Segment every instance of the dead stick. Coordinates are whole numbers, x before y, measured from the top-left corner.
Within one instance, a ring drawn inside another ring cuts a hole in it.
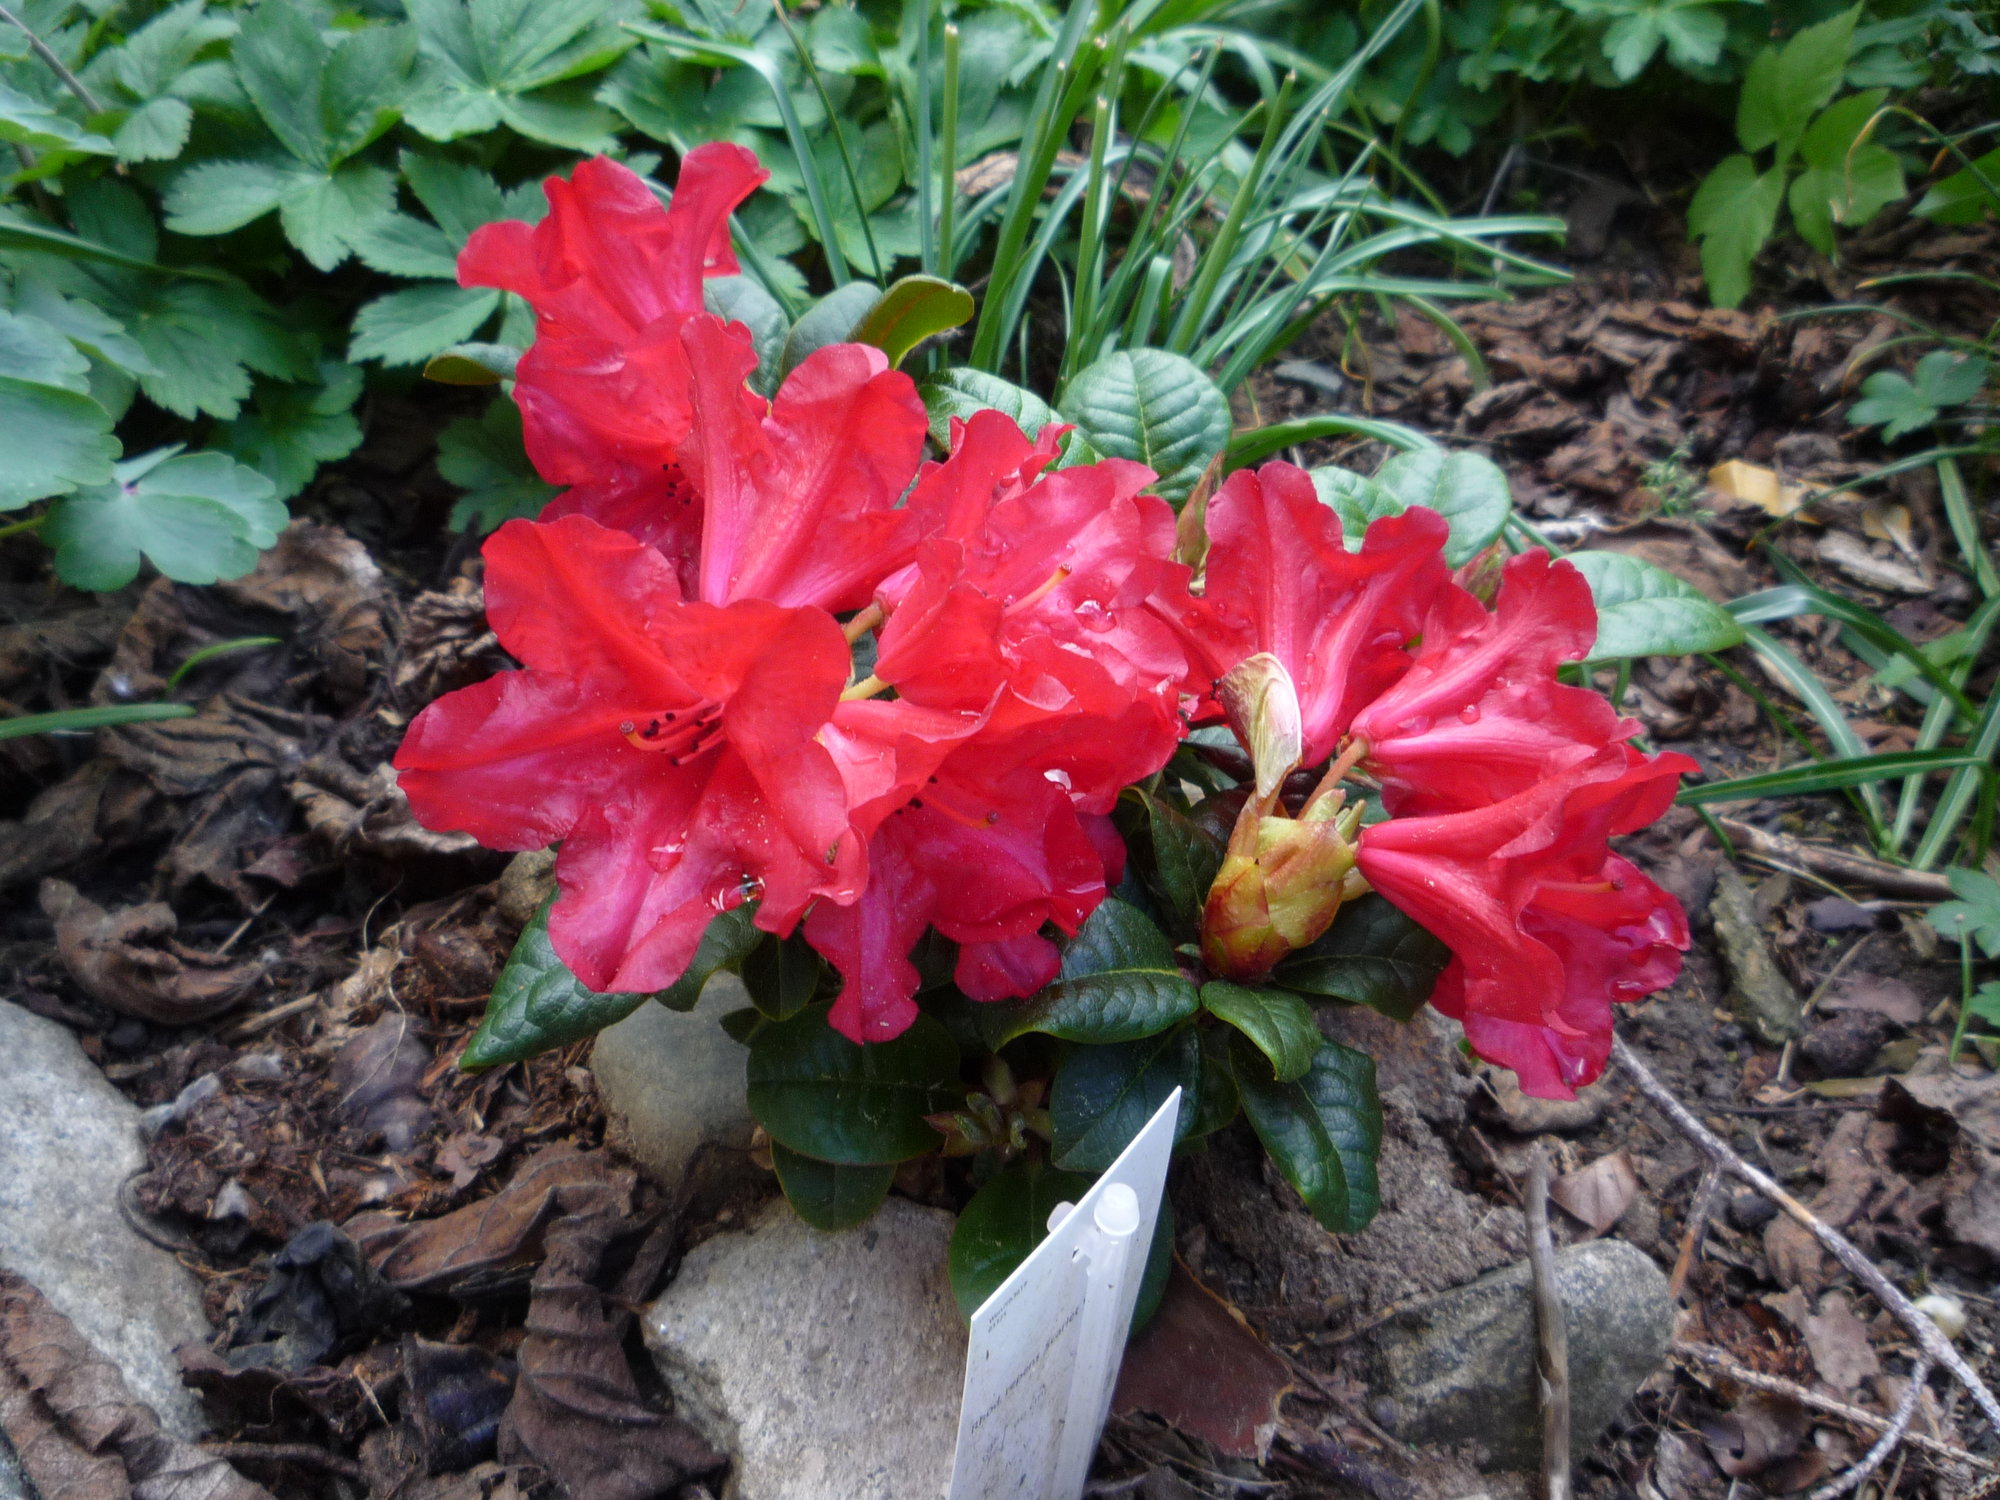
[[[1525,1208],[1529,1231],[1529,1250],[1537,1328],[1539,1388],[1543,1430],[1542,1477],[1544,1500],[1569,1500],[1571,1485],[1570,1460],[1570,1392],[1566,1322],[1556,1285],[1555,1252],[1549,1223],[1547,1205],[1551,1171],[1545,1151],[1538,1143],[1530,1159]]]
[[[201,1451],[233,1463],[294,1463],[314,1467],[357,1480],[363,1478],[363,1469],[358,1462],[309,1444],[300,1444],[219,1441],[200,1444]]]
[[[1669,1299],[1678,1303],[1693,1265],[1699,1255],[1705,1236],[1709,1217],[1714,1210],[1723,1175],[1719,1167],[1711,1162],[1701,1178],[1690,1207],[1688,1225],[1670,1278]]]
[[[1908,1386],[1887,1427],[1875,1443],[1860,1460],[1834,1479],[1812,1491],[1807,1500],[1835,1500],[1857,1487],[1872,1474],[1903,1441],[1915,1412],[1930,1369],[1930,1361],[1920,1356],[1913,1365]]]
[[[1815,1236],[1856,1279],[1911,1333],[1925,1357],[1954,1374],[1996,1431],[2000,1434],[2000,1402],[1932,1320],[1917,1309],[1871,1260],[1763,1172],[1747,1162],[1711,1131],[1653,1075],[1629,1045],[1614,1035],[1611,1056],[1668,1119],[1726,1171],[1762,1193]]]
[[[1866,887],[1900,899],[1931,902],[1950,899],[1952,892],[1947,878],[1941,875],[1909,869],[1842,850],[1774,834],[1737,819],[1721,817],[1719,823],[1743,853],[1760,860],[1802,866],[1814,874],[1837,884]]]
[[[1864,1430],[1879,1434],[1889,1427],[1887,1419],[1785,1379],[1742,1366],[1719,1349],[1707,1345],[1676,1342],[1671,1352],[1684,1362],[1701,1365],[1740,1385],[1776,1394],[1839,1419]],[[2000,1474],[2000,1466],[1966,1450],[1916,1431],[1907,1434],[1906,1441],[1932,1459]]]

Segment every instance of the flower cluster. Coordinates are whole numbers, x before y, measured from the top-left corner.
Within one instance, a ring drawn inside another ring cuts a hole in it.
[[[923,462],[927,417],[912,382],[865,345],[829,345],[802,361],[769,402],[747,384],[757,358],[746,331],[702,311],[702,278],[735,271],[722,239],[727,213],[763,175],[741,148],[713,144],[689,153],[672,206],[663,210],[629,171],[601,160],[549,185],[551,212],[538,226],[490,225],[466,247],[461,276],[516,291],[536,307],[538,338],[516,373],[530,454],[548,479],[572,486],[535,522],[508,522],[486,543],[486,598],[492,628],[523,668],[446,697],[418,716],[395,762],[419,818],[507,850],[562,843],[550,939],[577,976],[597,990],[659,990],[681,975],[712,916],[754,897],[758,927],[784,935],[799,926],[846,980],[832,1023],[856,1041],[893,1038],[913,1020],[918,979],[907,953],[927,925],[960,944],[956,982],[975,999],[1028,995],[1055,976],[1059,955],[1044,925],[1072,934],[1122,873],[1123,850],[1106,818],[1122,788],[1158,770],[1178,744],[1185,656],[1166,618],[1184,602],[1187,570],[1171,561],[1175,519],[1142,466],[1117,461],[1052,472],[1060,430],[1031,440],[997,412],[964,423],[945,462]],[[853,649],[873,634],[874,670],[855,682]]]
[[[1334,769],[1372,783],[1388,818],[1361,828],[1349,861],[1370,886],[1444,941],[1455,955],[1431,997],[1438,1009],[1461,1020],[1475,1052],[1516,1070],[1527,1093],[1563,1098],[1602,1071],[1611,1042],[1610,1002],[1632,1000],[1672,982],[1690,938],[1679,903],[1609,848],[1609,838],[1647,825],[1667,809],[1687,757],[1642,754],[1628,743],[1639,729],[1595,693],[1558,682],[1555,667],[1586,655],[1597,632],[1589,586],[1573,567],[1532,550],[1505,563],[1492,612],[1452,577],[1442,560],[1446,523],[1422,508],[1373,522],[1358,553],[1346,551],[1338,519],[1302,471],[1278,462],[1231,477],[1209,504],[1206,589],[1183,622],[1190,646],[1220,680],[1254,656],[1269,658],[1297,723],[1295,752],[1276,774],[1337,755]],[[1269,819],[1268,797],[1245,811]],[[1338,885],[1317,926],[1331,922]]]
[[[1073,935],[1123,873],[1125,851],[1109,817],[1122,790],[1164,767],[1194,714],[1218,703],[1258,755],[1258,783],[1209,904],[1209,965],[1249,979],[1325,929],[1343,896],[1371,886],[1444,940],[1457,955],[1434,995],[1482,1054],[1516,1068],[1530,1092],[1564,1094],[1603,1067],[1612,1001],[1668,982],[1688,939],[1679,907],[1607,845],[1660,814],[1686,761],[1630,748],[1635,726],[1554,672],[1589,649],[1596,618],[1582,577],[1536,552],[1508,562],[1491,612],[1445,568],[1443,520],[1424,509],[1377,521],[1353,553],[1307,475],[1282,463],[1235,475],[1208,501],[1205,579],[1176,559],[1176,518],[1137,463],[1060,466],[1061,427],[1029,436],[997,411],[953,423],[947,456],[926,461],[927,416],[912,382],[866,345],[830,345],[805,358],[768,401],[748,383],[758,361],[747,331],[702,310],[705,277],[733,273],[726,219],[766,175],[741,147],[711,144],[688,154],[669,208],[623,167],[597,160],[550,184],[547,219],[479,230],[460,259],[463,281],[515,291],[535,308],[538,334],[514,386],[531,458],[564,491],[536,522],[509,521],[485,545],[488,617],[521,668],[440,699],[415,720],[395,763],[418,818],[515,851],[561,842],[550,940],[578,977],[595,990],[662,990],[683,973],[713,915],[753,899],[760,929],[802,935],[844,978],[830,1021],[857,1042],[894,1038],[916,1017],[913,947],[929,927],[958,944],[956,986],[979,1001],[1033,994],[1059,971],[1052,930]],[[1279,801],[1287,772],[1332,762],[1320,791],[1295,820]],[[1368,788],[1390,818],[1363,827],[1348,792]]]

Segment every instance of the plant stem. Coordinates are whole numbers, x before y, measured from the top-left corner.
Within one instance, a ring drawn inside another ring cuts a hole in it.
[[[1961,1002],[1947,1056],[1947,1066],[1954,1064],[1962,1047],[1970,1020],[1973,988],[1972,977],[1972,946],[1969,934],[1960,932],[1961,971]]]
[[[43,40],[16,15],[4,5],[0,5],[0,22],[10,23],[24,34],[32,51],[46,64],[62,83],[84,106],[91,115],[103,113],[103,107],[79,78]]]

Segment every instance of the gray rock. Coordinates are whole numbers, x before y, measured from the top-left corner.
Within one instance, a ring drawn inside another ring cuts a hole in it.
[[[0,1436],[0,1500],[29,1500],[26,1480],[15,1456],[4,1436]]]
[[[833,1234],[810,1229],[779,1199],[759,1209],[746,1232],[716,1236],[689,1252],[676,1278],[644,1318],[647,1340],[680,1408],[717,1447],[735,1455],[727,1500],[936,1500],[949,1482],[967,1339],[949,1287],[946,1256],[953,1223],[950,1214],[892,1196],[864,1226]]]
[[[135,1396],[152,1406],[169,1432],[196,1437],[204,1427],[194,1396],[180,1382],[173,1347],[208,1335],[199,1282],[167,1252],[145,1241],[124,1222],[117,1207],[121,1186],[144,1165],[136,1108],[113,1088],[65,1028],[0,1000],[0,1053],[6,1077],[0,1089],[0,1265],[27,1277],[123,1375]]]
[[[755,1124],[747,1106],[747,1050],[720,1027],[718,1017],[750,1003],[738,977],[722,973],[709,983],[693,1011],[681,1013],[650,1002],[599,1036],[590,1063],[609,1117],[609,1140],[653,1179],[667,1186],[678,1185],[702,1146],[713,1144],[735,1153],[747,1152]]]
[[[1539,1464],[1541,1442],[1530,1268],[1523,1262],[1432,1298],[1397,1315],[1368,1336],[1362,1351],[1366,1380],[1387,1415],[1392,1405],[1396,1436],[1418,1443],[1477,1443],[1493,1467],[1530,1470]],[[1600,1240],[1563,1249],[1557,1256],[1557,1288],[1567,1316],[1573,1450],[1580,1458],[1666,1355],[1675,1315],[1666,1277],[1646,1254],[1621,1240]]]

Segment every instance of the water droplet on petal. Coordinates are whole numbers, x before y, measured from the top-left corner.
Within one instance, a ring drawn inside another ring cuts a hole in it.
[[[1478,704],[1469,704],[1461,710],[1458,716],[1462,723],[1469,725],[1477,723],[1481,716],[1481,710]]]

